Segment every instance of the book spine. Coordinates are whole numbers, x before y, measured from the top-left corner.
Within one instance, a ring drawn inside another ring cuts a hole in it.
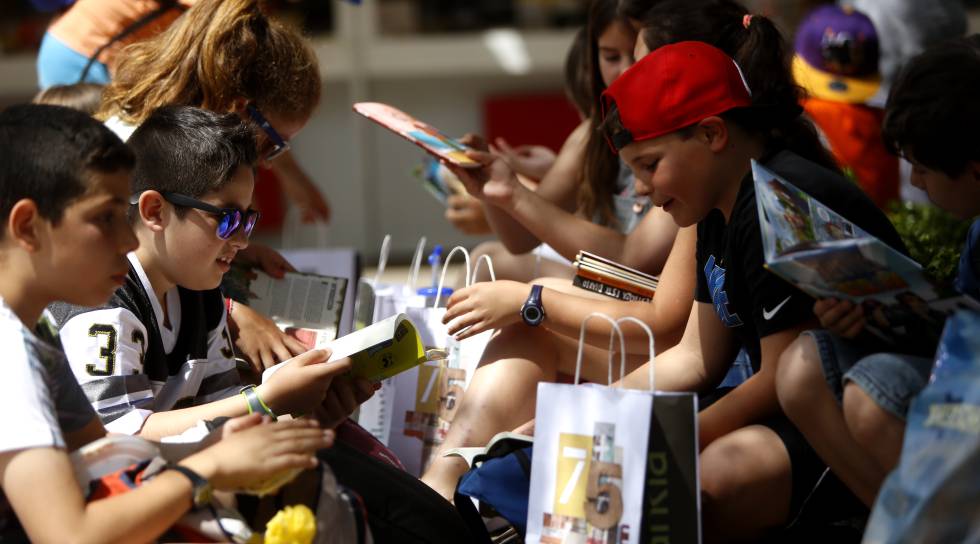
[[[644,286],[619,278],[606,275],[584,267],[577,267],[576,271],[576,275],[586,279],[598,282],[608,286],[631,292],[636,295],[644,297],[652,297],[655,291]]]
[[[642,301],[647,302],[653,299],[651,296],[646,296],[639,294],[595,280],[578,275],[573,277],[573,285],[586,290],[619,300],[628,302],[637,301]]]

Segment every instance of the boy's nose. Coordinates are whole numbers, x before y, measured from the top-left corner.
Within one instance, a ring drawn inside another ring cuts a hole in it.
[[[127,222],[125,228],[121,229],[119,239],[119,247],[122,253],[128,253],[136,250],[139,245],[139,241],[130,225]]]
[[[650,185],[649,185],[638,177],[634,176],[633,180],[634,182],[634,191],[637,196],[649,196],[652,192]]]

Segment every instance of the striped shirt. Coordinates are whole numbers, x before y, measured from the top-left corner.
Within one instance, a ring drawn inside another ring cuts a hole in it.
[[[60,329],[60,336],[72,370],[88,399],[110,432],[137,434],[151,413],[205,404],[237,394],[241,385],[227,328],[225,308],[220,290],[194,291],[177,286],[165,293],[170,327],[166,327],[162,307],[134,253],[129,255],[131,265],[126,284],[119,288],[106,305],[98,308],[88,308],[57,303],[48,308]]]

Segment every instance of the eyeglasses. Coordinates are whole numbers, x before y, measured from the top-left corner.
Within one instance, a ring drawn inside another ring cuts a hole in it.
[[[236,208],[220,208],[179,193],[165,192],[161,193],[165,200],[176,206],[198,209],[204,212],[218,216],[218,226],[215,234],[222,240],[230,239],[238,230],[243,228],[246,238],[250,236],[260,216],[260,212],[250,209],[243,211]]]
[[[246,109],[252,119],[263,131],[271,142],[272,146],[271,150],[265,154],[264,160],[271,160],[290,149],[290,144],[273,128],[271,124],[253,104],[247,104]]]

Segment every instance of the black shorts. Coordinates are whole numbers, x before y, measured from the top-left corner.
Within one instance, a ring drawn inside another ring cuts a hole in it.
[[[814,520],[831,521],[867,515],[867,508],[838,479],[810,445],[803,434],[783,415],[779,415],[759,423],[772,430],[780,439],[787,452],[791,465],[791,480],[790,517],[786,524],[790,526],[801,520]],[[704,395],[699,399],[699,406],[703,410],[728,393],[733,388],[720,388],[710,394]]]

